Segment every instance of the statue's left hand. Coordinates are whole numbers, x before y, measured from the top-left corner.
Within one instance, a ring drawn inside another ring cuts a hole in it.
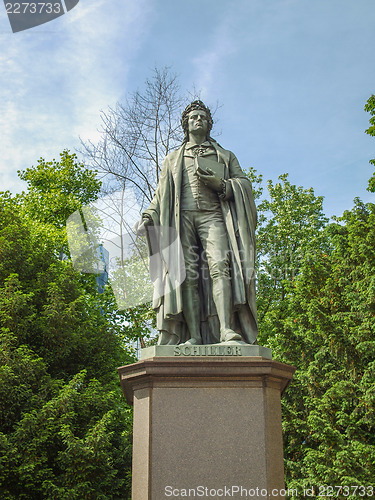
[[[197,174],[200,179],[206,186],[214,191],[219,192],[223,190],[222,178],[221,180],[211,169],[207,169],[207,173],[204,173],[198,169]]]

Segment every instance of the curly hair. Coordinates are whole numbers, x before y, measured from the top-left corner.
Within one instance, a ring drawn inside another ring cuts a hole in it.
[[[208,122],[207,139],[210,139],[210,133],[212,129],[213,123],[212,116],[210,110],[203,102],[199,100],[195,100],[186,107],[182,114],[181,123],[184,133],[184,141],[182,142],[187,142],[189,137],[188,122],[189,113],[194,110],[202,110],[206,112]]]

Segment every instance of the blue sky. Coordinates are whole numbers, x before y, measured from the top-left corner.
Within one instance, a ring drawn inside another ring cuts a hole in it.
[[[374,201],[374,195],[366,191],[367,181],[373,170],[367,161],[375,157],[375,140],[364,133],[370,117],[363,110],[365,102],[375,90],[374,38],[375,28],[375,5],[373,0],[193,0],[186,2],[171,0],[80,0],[79,4],[67,14],[45,25],[15,34],[11,32],[5,9],[0,6],[0,137],[1,145],[0,168],[0,190],[22,191],[24,185],[17,177],[17,170],[35,165],[39,157],[55,159],[64,148],[75,150],[79,145],[79,137],[96,141],[101,111],[123,99],[127,93],[142,87],[144,80],[151,76],[153,67],[170,66],[179,76],[182,90],[191,91],[194,86],[209,105],[222,104],[216,115],[220,143],[237,155],[243,168],[253,166],[268,180],[288,171],[292,183],[314,188],[316,194],[325,196],[326,215],[340,214],[352,206],[353,197],[358,196],[365,201]]]

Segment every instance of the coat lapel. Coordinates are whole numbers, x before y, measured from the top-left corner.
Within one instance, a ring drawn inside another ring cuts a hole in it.
[[[172,175],[174,180],[175,186],[175,193],[178,200],[180,197],[181,191],[182,169],[183,156],[185,147],[183,144],[176,153],[177,153],[174,159],[173,158],[173,163],[171,166]]]

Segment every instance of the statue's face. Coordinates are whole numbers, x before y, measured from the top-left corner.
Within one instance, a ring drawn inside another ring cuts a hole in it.
[[[189,133],[193,132],[192,133],[200,131],[205,134],[207,134],[208,126],[208,121],[206,111],[202,110],[197,109],[199,110],[194,110],[189,113],[188,118],[188,127]]]

